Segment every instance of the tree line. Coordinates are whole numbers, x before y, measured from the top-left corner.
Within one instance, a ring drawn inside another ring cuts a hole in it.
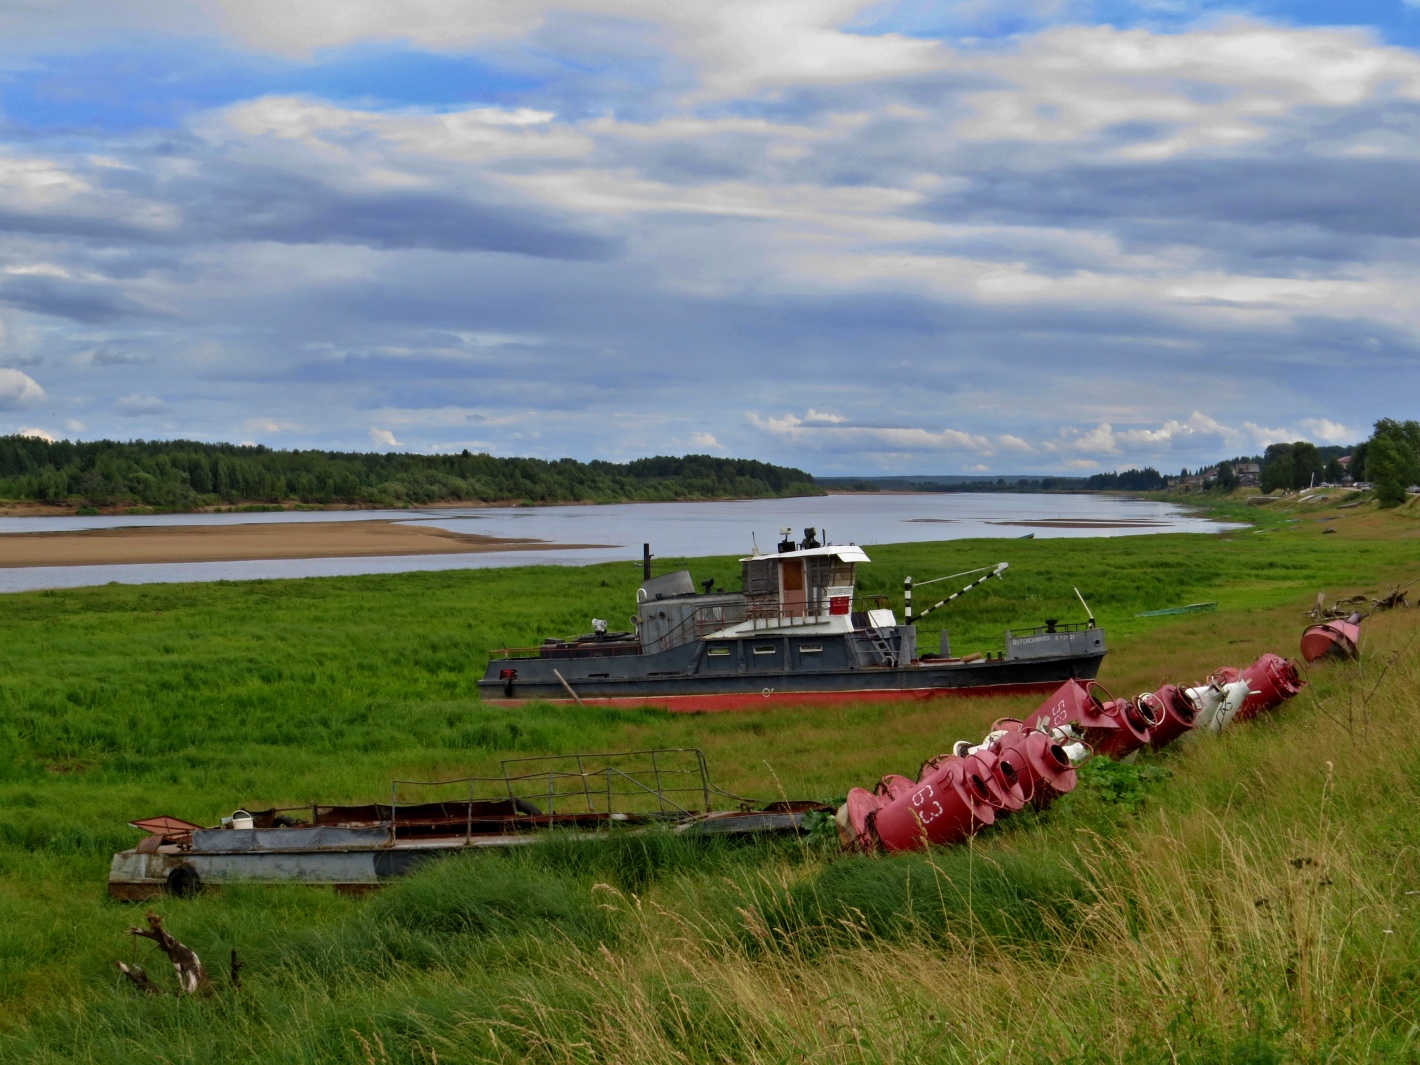
[[[571,503],[794,496],[823,493],[808,472],[758,461],[699,455],[650,457],[625,463],[496,457],[485,454],[344,453],[315,450],[274,450],[267,447],[186,441],[54,441],[17,435],[0,437],[0,499],[98,507],[139,506],[177,510],[219,505],[304,503],[385,506],[464,502]]]
[[[1353,451],[1352,468],[1357,479],[1370,481],[1380,505],[1387,507],[1397,505],[1405,500],[1408,488],[1420,484],[1420,421],[1383,419],[1375,423],[1373,435]]]
[[[1319,483],[1341,483],[1348,475],[1355,483],[1369,483],[1382,506],[1394,506],[1404,501],[1409,487],[1420,484],[1420,422],[1409,420],[1381,419],[1375,423],[1371,437],[1352,447],[1330,445],[1318,446],[1308,441],[1280,442],[1269,445],[1262,455],[1242,456],[1217,464],[1217,474],[1204,487],[1230,492],[1240,484],[1235,468],[1242,463],[1257,463],[1260,468],[1260,487],[1263,492],[1300,490]],[[1350,454],[1349,465],[1343,465],[1340,459]]]

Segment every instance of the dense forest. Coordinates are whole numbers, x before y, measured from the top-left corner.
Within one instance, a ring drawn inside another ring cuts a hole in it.
[[[487,454],[342,453],[311,450],[295,451],[190,441],[72,442],[8,435],[0,438],[0,499],[95,507],[137,506],[180,511],[205,506],[290,503],[392,506],[446,502],[508,502],[553,503],[763,497],[822,494],[810,473],[757,461],[697,455],[645,458],[626,463],[493,457]]]

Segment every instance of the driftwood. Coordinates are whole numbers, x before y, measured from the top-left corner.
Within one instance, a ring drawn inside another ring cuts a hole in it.
[[[173,937],[163,926],[163,917],[150,911],[146,916],[148,929],[130,928],[128,934],[154,941],[170,959],[177,978],[180,991],[192,995],[205,995],[211,993],[211,983],[202,962],[196,953]],[[147,990],[156,990],[147,976],[135,966],[133,970],[119,962],[119,969],[132,981]]]
[[[1362,594],[1338,599],[1329,604],[1324,593],[1318,593],[1314,606],[1304,614],[1316,621],[1321,621],[1347,617],[1357,612],[1364,616],[1370,613],[1410,606],[1407,589],[1420,581],[1412,581],[1405,585],[1393,586],[1385,595],[1375,598]]]
[[[116,966],[125,978],[147,993],[162,994],[162,990],[154,984],[144,970],[136,965],[131,967],[123,962],[116,962]]]

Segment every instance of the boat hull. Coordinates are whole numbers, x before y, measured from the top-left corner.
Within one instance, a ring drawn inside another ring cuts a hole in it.
[[[677,712],[705,712],[750,710],[776,705],[817,705],[934,698],[957,695],[1005,695],[1051,690],[1066,680],[1096,678],[1104,655],[1102,648],[1096,653],[964,661],[925,662],[894,666],[872,666],[812,672],[759,671],[713,675],[695,671],[673,676],[590,676],[585,664],[553,660],[495,660],[480,687],[484,703],[497,706],[518,706],[533,702],[633,708],[650,707]],[[510,686],[498,679],[500,669],[516,668],[519,674]]]

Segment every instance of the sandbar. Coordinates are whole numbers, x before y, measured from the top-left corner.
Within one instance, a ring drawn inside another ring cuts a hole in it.
[[[377,519],[339,522],[262,523],[204,526],[125,527],[81,531],[0,534],[0,568],[205,562],[417,555],[588,548],[607,545],[561,544],[538,540],[491,537]]]

